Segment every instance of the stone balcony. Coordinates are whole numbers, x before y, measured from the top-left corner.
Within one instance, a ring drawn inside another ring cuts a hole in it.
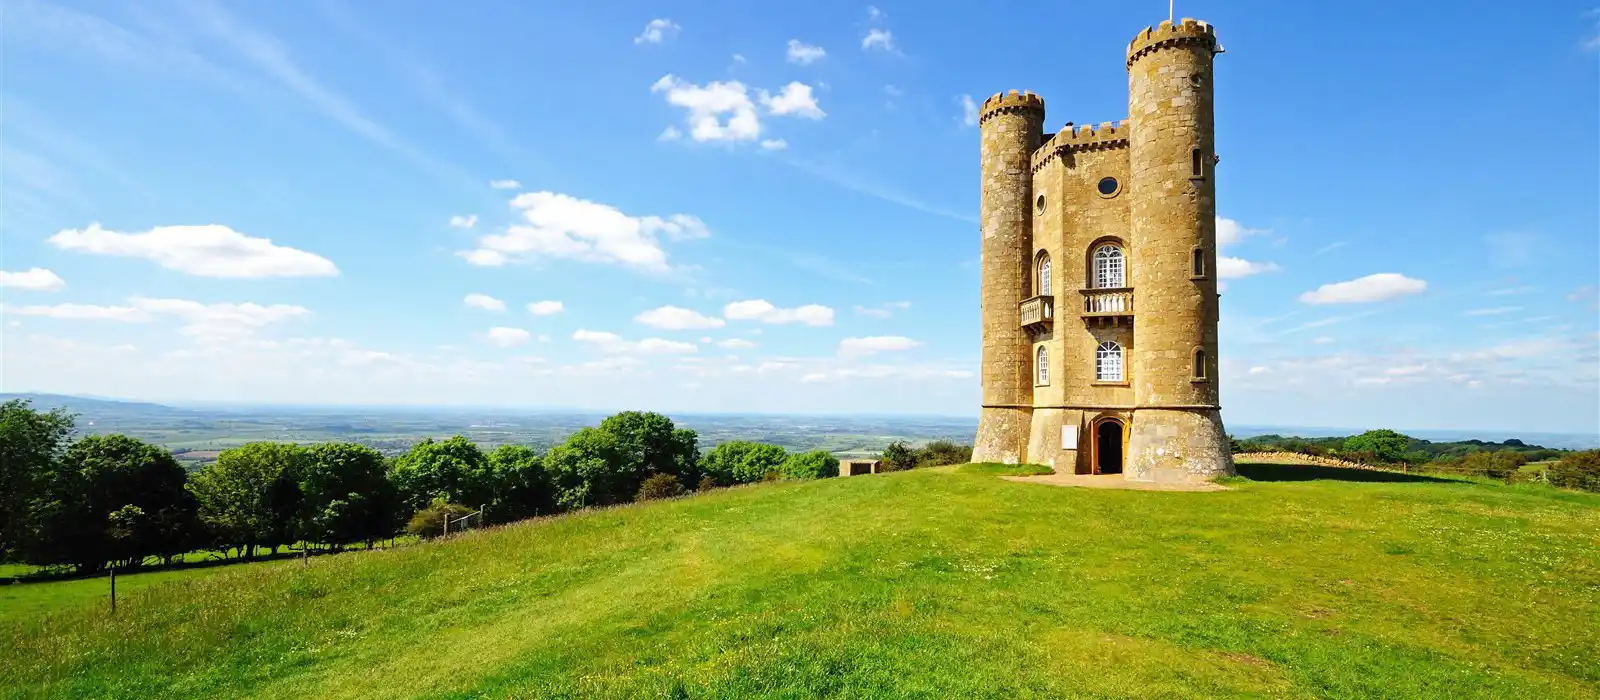
[[[1121,325],[1125,322],[1131,326],[1134,317],[1133,288],[1123,288],[1081,289],[1084,299],[1082,315],[1086,323]]]
[[[1019,311],[1020,323],[1023,328],[1049,328],[1053,321],[1053,296],[1037,296],[1020,302]]]

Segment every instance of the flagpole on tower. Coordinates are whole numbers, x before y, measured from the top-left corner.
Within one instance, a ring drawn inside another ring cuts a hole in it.
[[[1173,8],[1174,0],[1169,0],[1169,23],[1173,22]]]

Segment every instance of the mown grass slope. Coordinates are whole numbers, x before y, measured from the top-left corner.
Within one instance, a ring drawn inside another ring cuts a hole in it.
[[[631,697],[1281,697],[1600,698],[1600,498],[1545,489],[1435,480],[1370,482],[1290,480],[1303,476],[1371,478],[1338,470],[1242,465],[1258,481],[1236,480],[1228,492],[1174,493],[1055,488],[948,469],[760,486],[476,532],[442,543],[268,565],[155,586],[128,595],[114,619],[99,606],[80,605],[48,615],[0,610],[0,697],[400,698]]]

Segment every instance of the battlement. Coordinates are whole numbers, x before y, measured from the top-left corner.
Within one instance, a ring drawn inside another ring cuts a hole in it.
[[[1065,126],[1032,154],[1031,169],[1036,172],[1063,153],[1080,151],[1122,148],[1127,147],[1132,123],[1128,120],[1102,122],[1097,126],[1090,125],[1076,126],[1069,124]]]
[[[1042,119],[1044,112],[1044,101],[1040,96],[1028,91],[1020,92],[1016,90],[1012,90],[1007,93],[997,93],[985,100],[980,108],[979,119],[979,124],[984,123],[994,116],[1005,113],[1033,112]]]
[[[1216,53],[1220,53],[1220,47],[1217,43],[1214,27],[1208,23],[1190,18],[1183,18],[1178,22],[1164,21],[1155,27],[1147,27],[1133,38],[1128,47],[1126,64],[1129,68],[1140,58],[1159,49],[1185,45],[1201,45]]]

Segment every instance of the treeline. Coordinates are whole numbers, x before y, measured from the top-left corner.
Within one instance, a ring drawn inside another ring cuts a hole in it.
[[[368,446],[350,443],[298,444],[257,442],[222,451],[215,461],[190,474],[168,450],[119,434],[73,437],[75,417],[61,409],[41,413],[23,399],[0,403],[0,560],[92,573],[108,567],[137,568],[153,558],[167,564],[177,555],[198,550],[233,551],[246,558],[298,543],[336,550],[359,543],[371,544],[407,531],[425,537],[440,534],[447,519],[482,512],[477,521],[499,523],[593,506],[603,506],[765,480],[837,477],[840,462],[825,451],[790,453],[777,445],[729,441],[701,455],[697,434],[656,413],[624,412],[608,417],[597,427],[584,427],[542,455],[525,446],[503,445],[487,453],[463,436],[423,441],[391,460]]]
[[[1500,443],[1476,440],[1436,442],[1404,435],[1393,430],[1379,429],[1348,437],[1326,437],[1310,438],[1269,434],[1233,441],[1234,453],[1279,451],[1321,456],[1340,456],[1355,453],[1368,453],[1373,457],[1390,463],[1420,465],[1437,460],[1458,460],[1474,454],[1489,452],[1506,452],[1520,454],[1526,462],[1545,461],[1559,458],[1569,451],[1528,444],[1513,438]]]
[[[970,462],[973,449],[971,445],[960,445],[948,440],[934,440],[919,448],[910,447],[907,443],[900,441],[890,443],[880,455],[883,471],[894,471],[925,467],[961,464]]]
[[[1474,440],[1446,443],[1435,443],[1410,437],[1392,430],[1381,429],[1343,438],[1303,438],[1268,435],[1232,441],[1233,453],[1286,452],[1334,458],[1376,466],[1388,466],[1423,472],[1484,477],[1506,481],[1538,480],[1559,487],[1600,492],[1600,450],[1578,451],[1561,450],[1529,445],[1515,439],[1497,443]],[[1526,472],[1522,469],[1527,463],[1555,460],[1540,471]]]

